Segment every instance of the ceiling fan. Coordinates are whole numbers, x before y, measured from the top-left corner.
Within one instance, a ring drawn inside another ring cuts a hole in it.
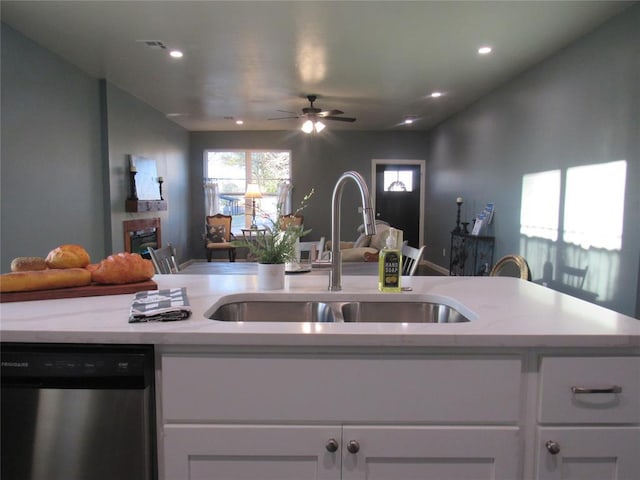
[[[343,114],[344,112],[336,109],[324,111],[318,108],[314,107],[314,103],[317,99],[317,95],[308,95],[307,98],[311,106],[302,109],[302,114],[298,115],[293,112],[278,110],[283,113],[288,113],[293,115],[291,116],[271,118],[267,120],[297,119],[301,118],[306,119],[302,127],[303,132],[310,133],[314,130],[319,132],[325,127],[321,120],[327,120],[347,122],[355,122],[357,118],[337,116]]]

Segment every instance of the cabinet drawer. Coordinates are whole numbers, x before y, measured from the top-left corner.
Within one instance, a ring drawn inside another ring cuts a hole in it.
[[[330,356],[323,357],[293,356],[252,357],[231,355],[210,357],[167,354],[162,357],[162,398],[164,419],[168,422],[235,421],[272,422],[295,421],[378,422],[514,423],[519,419],[521,388],[521,363],[519,357],[446,357],[420,358],[399,356],[362,358]]]
[[[547,357],[542,359],[541,376],[541,395],[539,421],[545,423],[640,423],[640,357]]]

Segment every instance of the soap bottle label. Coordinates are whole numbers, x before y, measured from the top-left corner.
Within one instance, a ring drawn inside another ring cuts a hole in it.
[[[396,250],[389,250],[383,249],[380,261],[379,290],[389,292],[400,291],[401,263],[399,252]]]

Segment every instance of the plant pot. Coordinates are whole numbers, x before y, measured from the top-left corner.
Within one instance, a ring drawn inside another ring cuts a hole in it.
[[[258,288],[261,290],[276,290],[284,288],[285,278],[285,264],[266,264],[258,263]]]

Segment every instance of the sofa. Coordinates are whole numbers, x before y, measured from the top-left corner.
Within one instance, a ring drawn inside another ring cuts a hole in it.
[[[382,220],[376,220],[376,234],[372,235],[366,235],[364,231],[364,225],[360,225],[357,230],[358,235],[355,241],[340,241],[340,248],[343,262],[368,261],[377,261],[379,251],[386,245],[386,241],[389,233],[390,224]],[[330,258],[328,252],[332,249],[331,241],[327,241],[325,247],[324,259]]]

